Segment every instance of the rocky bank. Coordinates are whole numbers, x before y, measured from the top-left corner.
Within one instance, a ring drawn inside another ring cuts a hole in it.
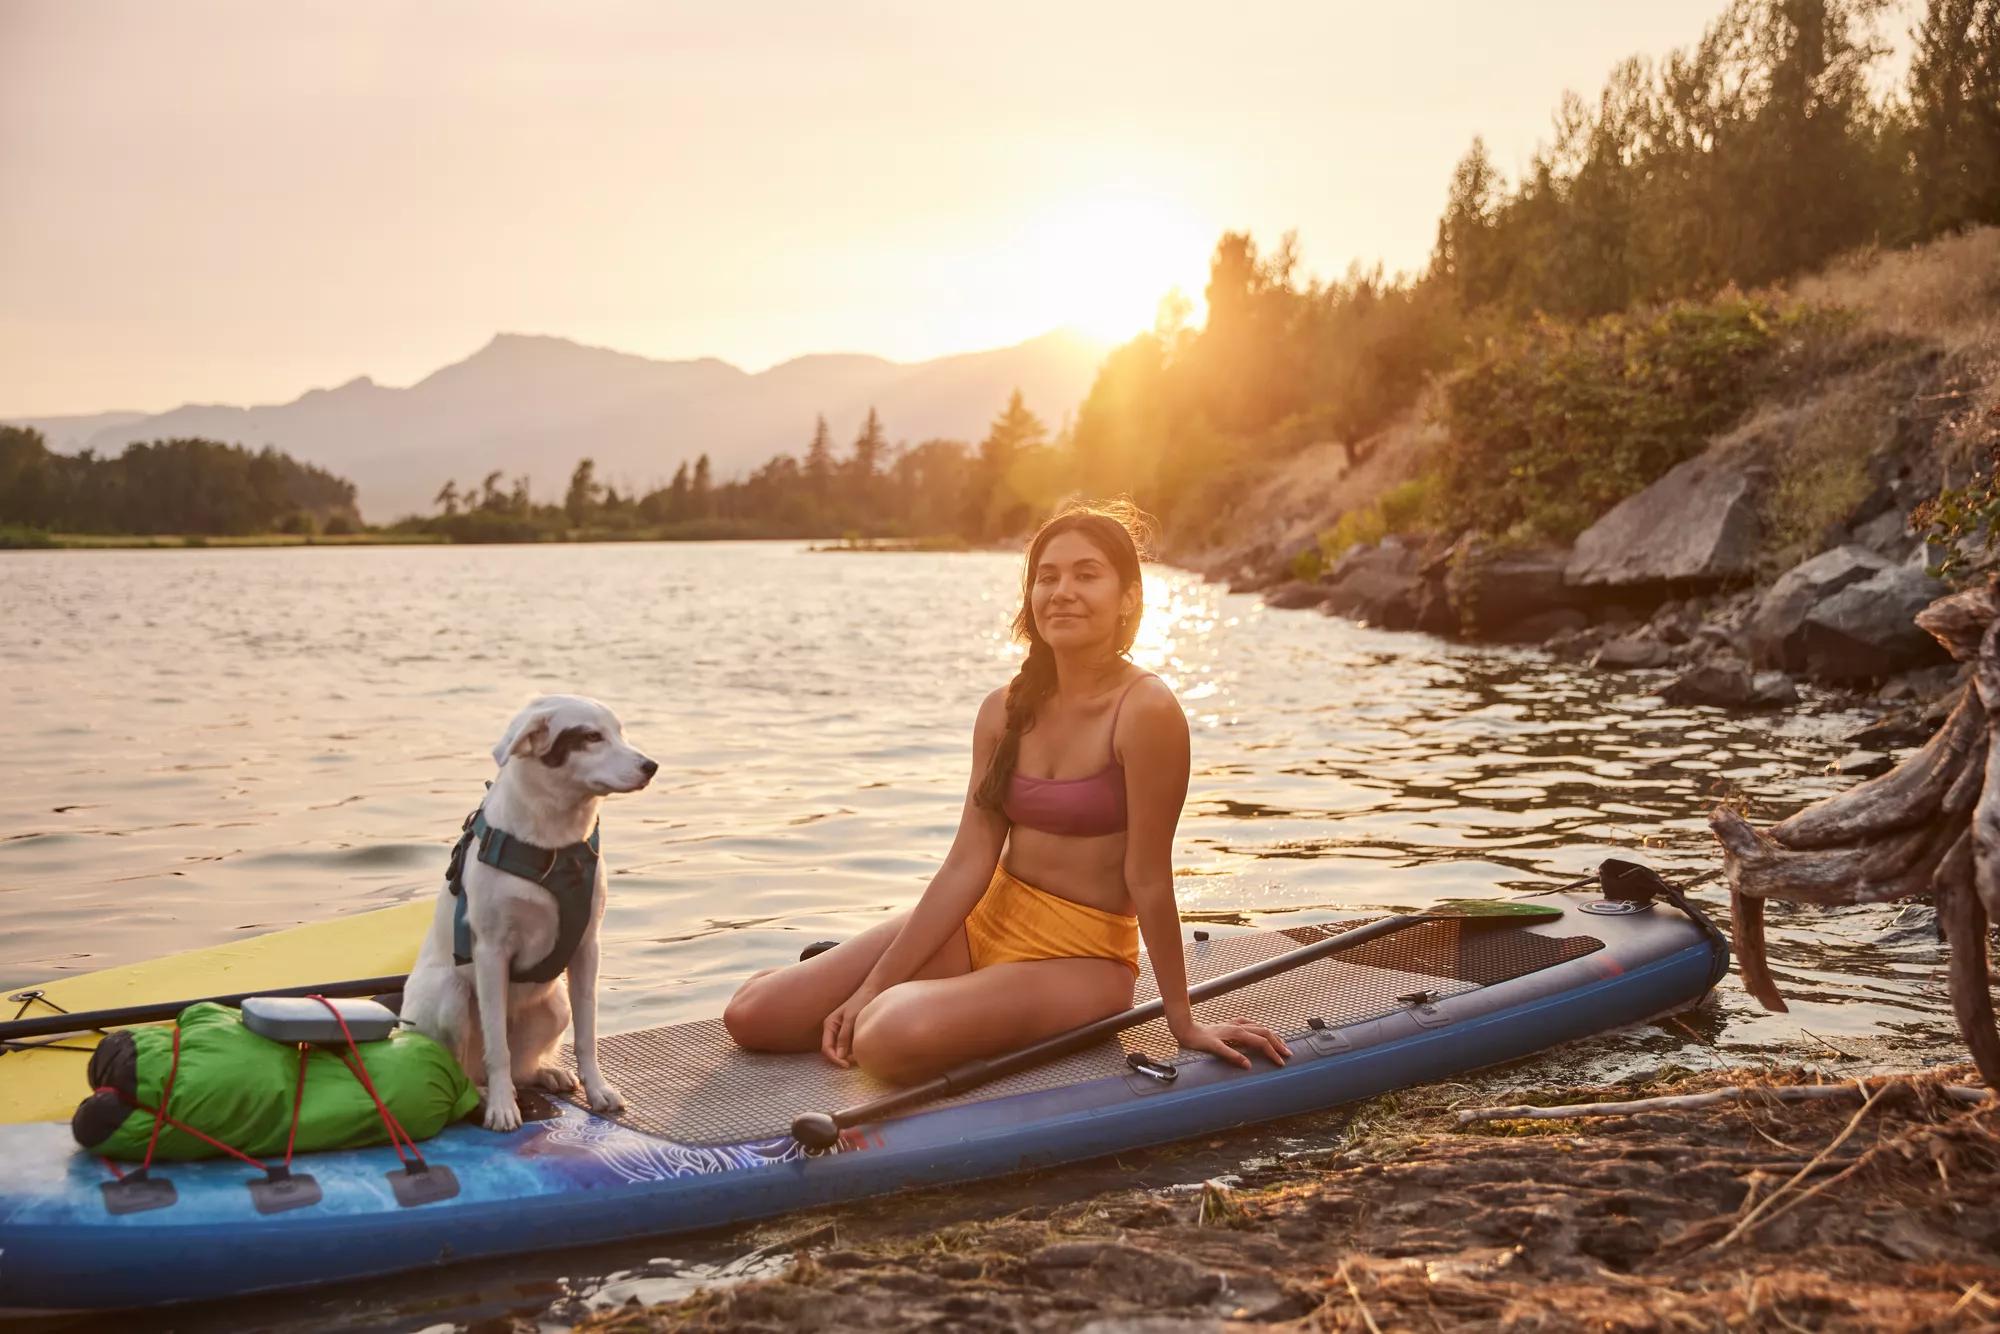
[[[1276,469],[1212,529],[1237,538],[1221,546],[1172,554],[1233,589],[1259,591],[1269,606],[1339,615],[1387,629],[1417,630],[1474,641],[1531,645],[1611,671],[1661,671],[1660,689],[1675,701],[1767,710],[1797,705],[1801,681],[1846,694],[1866,693],[1901,709],[1853,761],[1860,773],[1885,763],[1876,752],[1926,736],[1959,679],[1936,642],[1913,625],[1914,612],[1948,591],[1930,572],[1948,552],[1911,513],[1919,504],[1992,469],[2000,453],[2000,231],[1987,230],[1910,252],[1863,257],[1797,285],[1796,298],[1839,312],[1830,342],[1788,351],[1767,394],[1704,449],[1604,512],[1567,546],[1414,530],[1334,551],[1326,539],[1393,489],[1423,475],[1442,428],[1427,405],[1355,449],[1309,448]],[[1990,562],[1986,546],[1964,541],[1959,556]]]

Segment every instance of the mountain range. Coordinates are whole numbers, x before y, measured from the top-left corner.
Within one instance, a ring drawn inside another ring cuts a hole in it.
[[[190,404],[157,414],[126,412],[15,420],[8,424],[37,427],[57,451],[115,454],[131,441],[197,436],[256,447],[267,444],[356,482],[362,514],[374,523],[429,509],[443,482],[475,483],[494,469],[528,477],[537,498],[559,499],[578,459],[592,457],[598,478],[626,491],[661,485],[682,462],[707,452],[717,480],[741,475],[779,453],[803,454],[818,414],[826,417],[842,452],[873,406],[892,442],[953,438],[976,443],[1015,389],[1053,431],[1082,402],[1106,348],[1073,330],[1058,330],[1010,347],[908,364],[853,354],[806,355],[753,375],[716,358],[663,361],[543,335],[500,334],[475,353],[404,388],[381,386],[366,376],[283,403],[248,407]]]

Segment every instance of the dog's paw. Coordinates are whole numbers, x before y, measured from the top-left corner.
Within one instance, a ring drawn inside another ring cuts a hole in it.
[[[623,1110],[625,1106],[622,1096],[614,1085],[599,1080],[586,1085],[586,1094],[589,1107],[594,1113],[613,1113]]]
[[[537,1069],[527,1082],[538,1088],[555,1093],[566,1093],[576,1089],[576,1080],[568,1071],[556,1066],[544,1066]]]
[[[516,1130],[522,1125],[521,1113],[513,1090],[509,1087],[499,1099],[488,1095],[482,1124],[489,1130],[504,1133]]]

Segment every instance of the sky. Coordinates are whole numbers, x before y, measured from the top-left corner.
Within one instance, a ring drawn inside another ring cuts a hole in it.
[[[551,334],[660,358],[720,357],[752,372],[809,352],[869,352],[906,362],[1013,343],[1067,324],[1111,340],[1150,326],[1160,297],[1175,286],[1198,300],[1216,239],[1247,229],[1266,247],[1296,229],[1306,270],[1331,277],[1356,262],[1412,271],[1426,262],[1451,168],[1478,133],[1505,170],[1524,166],[1567,88],[1592,96],[1617,60],[1692,43],[1722,0],[1407,0],[1396,4],[922,0],[914,3],[445,0],[0,0],[0,417],[168,408],[184,402],[275,403],[364,374],[400,386],[472,353],[498,331]]]

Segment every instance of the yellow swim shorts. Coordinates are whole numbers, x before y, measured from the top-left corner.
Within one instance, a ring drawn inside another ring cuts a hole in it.
[[[1110,958],[1124,963],[1138,976],[1139,935],[1137,917],[1116,914],[1042,891],[1013,876],[999,864],[984,895],[964,922],[972,969],[977,970],[999,963],[1057,958]]]

